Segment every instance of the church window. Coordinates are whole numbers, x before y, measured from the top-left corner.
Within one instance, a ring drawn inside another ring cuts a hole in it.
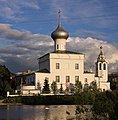
[[[75,69],[79,69],[79,64],[77,62],[75,65]]]
[[[56,63],[56,69],[60,69],[60,64],[58,63]]]
[[[66,83],[69,82],[70,82],[70,76],[66,76]]]
[[[103,69],[106,70],[106,64],[104,62]]]
[[[99,70],[103,69],[102,68],[102,64],[100,62],[99,66]]]
[[[79,81],[79,76],[75,76],[75,81]]]
[[[59,49],[59,45],[57,43],[57,49]]]
[[[56,82],[60,82],[60,76],[56,76]]]
[[[88,81],[86,77],[85,79],[85,83],[89,82]]]

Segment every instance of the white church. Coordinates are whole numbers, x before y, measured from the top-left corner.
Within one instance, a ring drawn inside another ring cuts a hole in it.
[[[36,93],[34,94],[41,93],[42,90],[44,85],[44,81],[46,78],[49,82],[50,87],[52,83],[55,80],[59,89],[61,84],[62,84],[64,90],[68,87],[69,89],[70,85],[73,85],[73,87],[76,81],[81,81],[83,88],[85,84],[89,84],[88,85],[93,81],[94,81],[97,83],[97,87],[101,89],[102,91],[106,90],[110,90],[110,84],[108,81],[108,62],[107,62],[103,53],[103,49],[102,45],[100,48],[100,52],[96,61],[96,73],[90,72],[85,72],[84,69],[84,63],[85,55],[82,53],[80,53],[69,51],[66,49],[66,42],[69,36],[68,32],[65,31],[62,27],[60,20],[59,21],[58,26],[56,30],[53,32],[52,32],[51,36],[54,41],[54,51],[44,55],[42,57],[38,58],[39,69],[38,71],[30,72],[23,74],[17,76],[18,79],[21,79],[21,88],[23,94]],[[22,85],[23,81],[25,81],[25,84],[23,84]]]

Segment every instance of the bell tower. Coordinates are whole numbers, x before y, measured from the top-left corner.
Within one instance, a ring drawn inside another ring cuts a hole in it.
[[[96,66],[96,76],[100,78],[102,79],[100,80],[107,81],[108,79],[108,64],[103,53],[103,48],[101,45],[100,50],[100,52],[97,59]]]

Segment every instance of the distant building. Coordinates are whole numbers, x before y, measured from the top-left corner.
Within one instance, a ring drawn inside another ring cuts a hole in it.
[[[100,53],[98,56],[96,64],[96,74],[95,74],[92,72],[84,72],[84,62],[85,56],[83,53],[79,53],[66,50],[66,40],[68,39],[69,35],[62,27],[60,21],[57,28],[54,32],[52,32],[51,36],[54,41],[54,51],[44,55],[42,57],[38,58],[39,70],[37,71],[19,75],[18,77],[23,80],[22,81],[22,82],[25,81],[25,84],[22,84],[21,89],[22,90],[24,94],[26,94],[30,92],[35,93],[33,90],[40,93],[42,91],[44,84],[44,80],[47,79],[47,81],[48,79],[50,86],[53,81],[56,81],[58,88],[60,88],[61,84],[62,84],[64,91],[67,87],[70,88],[75,85],[76,80],[77,81],[81,81],[83,88],[87,83],[88,85],[93,81],[95,81],[97,83],[97,87],[101,89],[102,90],[110,90],[110,84],[108,81],[108,64],[104,56],[102,45],[100,48]]]

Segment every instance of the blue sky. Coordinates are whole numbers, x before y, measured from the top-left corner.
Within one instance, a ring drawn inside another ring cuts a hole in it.
[[[108,60],[111,66],[116,66],[118,58],[117,54],[118,50],[118,1],[116,0],[0,0],[0,55],[1,53],[0,60],[0,64],[5,64],[14,72],[23,71],[29,69],[37,69],[38,67],[37,63],[37,58],[44,54],[53,50],[53,42],[50,36],[51,32],[54,31],[57,26],[58,13],[59,8],[62,12],[61,13],[62,24],[65,30],[69,32],[70,38],[67,46],[70,50],[83,52],[88,55],[85,60],[90,64],[87,64],[90,68],[97,58],[93,57],[93,63],[90,62],[90,56],[94,56],[92,51],[96,50],[95,57],[99,52],[99,48],[100,44],[103,44],[104,49],[106,53]],[[91,50],[87,51],[89,50],[84,48],[89,46]],[[75,46],[74,48],[70,45],[74,44]],[[109,53],[107,51],[109,47]],[[113,67],[112,69],[118,69]],[[111,53],[111,56],[108,54]]]

